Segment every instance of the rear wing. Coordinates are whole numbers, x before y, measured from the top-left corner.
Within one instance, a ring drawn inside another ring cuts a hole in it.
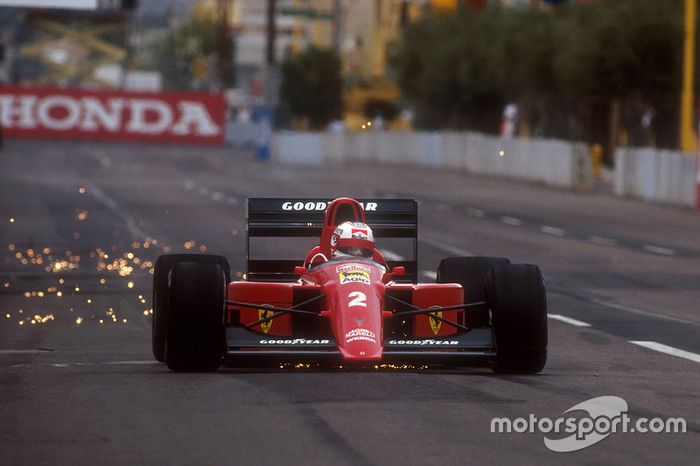
[[[295,281],[294,267],[302,265],[308,250],[290,251],[296,259],[259,259],[251,256],[251,240],[262,238],[320,237],[322,231],[326,208],[332,199],[288,198],[249,198],[247,202],[247,239],[246,243],[247,263],[247,281]],[[401,281],[417,283],[417,201],[413,199],[357,199],[364,207],[367,224],[372,228],[378,249],[383,253],[389,267],[404,266],[407,274],[401,277]],[[383,239],[400,239],[408,243],[400,255],[383,249]]]

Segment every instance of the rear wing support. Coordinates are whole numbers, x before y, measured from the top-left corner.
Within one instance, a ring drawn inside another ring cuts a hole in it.
[[[332,199],[301,198],[290,199],[282,198],[249,198],[247,202],[247,235],[246,244],[248,281],[294,281],[298,278],[294,273],[294,267],[302,265],[307,251],[293,251],[293,256],[299,259],[274,260],[251,257],[251,240],[258,238],[320,237],[324,226],[325,210]],[[396,280],[417,283],[417,262],[418,252],[417,229],[417,201],[413,199],[357,199],[363,205],[367,223],[373,231],[377,247],[382,251],[382,239],[403,239],[410,243],[408,249],[410,258],[387,257],[388,267],[404,266],[407,273]]]

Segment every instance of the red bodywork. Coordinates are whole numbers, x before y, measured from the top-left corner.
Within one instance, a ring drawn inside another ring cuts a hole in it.
[[[457,329],[425,314],[391,318],[392,312],[397,310],[396,300],[386,300],[388,294],[399,297],[404,302],[423,309],[440,306],[451,306],[463,303],[462,285],[449,283],[433,284],[412,284],[394,283],[393,278],[401,272],[388,273],[383,256],[376,250],[372,259],[350,259],[315,262],[312,258],[321,254],[326,258],[331,258],[330,237],[337,223],[341,222],[341,212],[349,213],[354,220],[364,222],[365,216],[361,205],[353,199],[340,198],[328,205],[319,244],[308,253],[303,267],[298,267],[298,282],[259,282],[237,281],[229,284],[227,294],[228,301],[261,304],[258,309],[229,303],[225,320],[228,326],[247,327],[259,337],[257,344],[293,344],[308,336],[318,343],[334,341],[338,351],[344,361],[379,361],[382,357],[386,338],[408,339],[413,338],[445,338],[457,333]],[[265,306],[281,309],[290,308],[314,296],[323,298],[318,300],[314,323],[290,313],[282,313],[273,319],[251,326],[276,312]],[[467,324],[464,310],[445,310],[437,314],[444,319]]]
[[[263,308],[263,304],[284,308],[294,306],[294,296],[302,291],[325,295],[320,319],[328,322],[327,326],[322,324],[319,328],[330,328],[330,337],[334,340],[343,359],[347,361],[376,361],[382,358],[385,334],[385,321],[391,322],[390,311],[394,310],[391,304],[386,302],[385,293],[400,292],[414,305],[423,308],[461,304],[463,288],[457,284],[399,284],[391,282],[386,283],[385,267],[367,260],[355,261],[327,261],[305,272],[297,283],[260,283],[239,281],[230,283],[228,289],[228,300],[261,303],[261,309],[242,308],[230,305],[226,324],[249,325],[265,317],[272,312]],[[401,337],[444,337],[455,334],[457,330],[425,315],[415,315],[404,319],[411,319],[412,333]],[[251,329],[261,336],[280,337],[290,337],[298,335],[293,316],[286,314]],[[457,311],[443,311],[439,316],[454,321],[458,320]]]

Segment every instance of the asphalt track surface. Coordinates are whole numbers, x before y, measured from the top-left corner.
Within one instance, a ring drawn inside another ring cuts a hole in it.
[[[603,192],[575,193],[528,184],[421,169],[361,165],[305,168],[255,163],[250,155],[228,149],[8,141],[0,157],[0,464],[513,464],[534,463],[697,464],[700,446],[700,215],[694,211],[615,198]],[[257,370],[226,368],[212,374],[177,374],[152,360],[150,337],[151,262],[164,250],[214,253],[228,256],[234,272],[243,272],[245,252],[245,198],[255,196],[361,197],[412,196],[420,201],[420,270],[424,281],[431,281],[441,257],[470,254],[507,256],[515,261],[540,264],[548,286],[549,324],[549,359],[543,374],[535,376],[496,376],[487,369],[328,371],[289,368]],[[557,417],[578,403],[607,394],[627,401],[631,419],[682,417],[687,420],[687,434],[616,433],[579,452],[555,453],[544,447],[544,433],[502,434],[489,432],[493,417]]]

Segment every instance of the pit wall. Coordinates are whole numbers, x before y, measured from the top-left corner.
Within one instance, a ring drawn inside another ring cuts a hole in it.
[[[447,169],[473,174],[503,177],[542,183],[551,186],[565,188],[585,188],[593,186],[593,173],[587,145],[556,140],[530,139],[508,139],[471,132],[414,132],[369,131],[356,133],[313,133],[281,132],[273,134],[272,155],[279,162],[287,164],[331,164],[358,163],[418,166]]]
[[[616,151],[615,158],[615,170],[614,191],[616,195],[636,197],[648,201],[691,207],[698,205],[696,184],[697,158],[694,154],[686,154],[679,152],[646,148],[621,148]]]
[[[595,184],[588,145],[557,140],[533,139],[509,139],[472,132],[407,132],[373,131],[354,133],[308,132],[301,133],[285,131],[273,134],[272,155],[280,163],[310,165],[356,163],[416,166],[451,170],[478,175],[502,177],[541,183],[550,186],[572,189],[589,189]],[[640,198],[646,201],[693,207],[698,205],[698,188],[696,184],[697,157],[679,152],[649,148],[634,148],[626,147],[616,150],[613,188],[616,195]]]

